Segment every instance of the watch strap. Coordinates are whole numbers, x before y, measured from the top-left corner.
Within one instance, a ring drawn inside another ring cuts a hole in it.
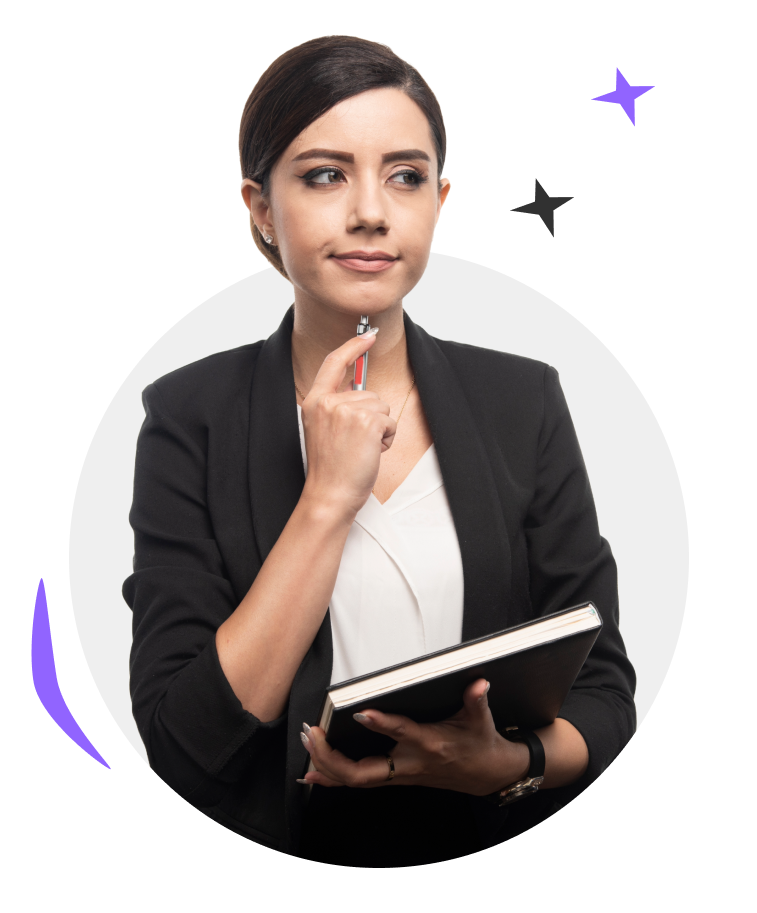
[[[528,772],[524,778],[512,784],[485,797],[492,805],[503,806],[535,793],[543,781],[546,763],[546,758],[542,742],[536,734],[529,730],[522,730],[516,727],[508,727],[499,733],[509,741],[521,741],[528,747],[530,760]]]
[[[502,735],[510,741],[520,741],[525,743],[529,749],[530,763],[529,769],[526,776],[527,779],[543,778],[546,764],[546,758],[542,742],[534,732],[529,730],[521,730],[517,728],[509,728],[503,731]]]

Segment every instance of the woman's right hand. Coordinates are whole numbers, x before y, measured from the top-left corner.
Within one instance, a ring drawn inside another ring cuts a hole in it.
[[[315,503],[341,508],[352,519],[367,501],[378,475],[381,454],[391,447],[396,431],[396,421],[390,417],[390,406],[379,399],[378,394],[372,391],[338,391],[347,371],[361,355],[372,347],[375,334],[365,334],[350,339],[326,357],[302,405],[302,421],[304,430],[308,469],[304,494]]]
[[[391,445],[397,423],[389,417],[389,408],[374,392],[346,390],[337,393],[348,369],[360,355],[372,347],[374,336],[368,338],[354,337],[326,357],[304,402],[302,412],[308,462],[308,470],[304,492],[242,601],[218,628],[215,642],[221,669],[243,708],[263,722],[275,721],[285,712],[292,683],[322,624],[333,593],[345,545],[354,517],[369,497],[378,473],[381,453]]]

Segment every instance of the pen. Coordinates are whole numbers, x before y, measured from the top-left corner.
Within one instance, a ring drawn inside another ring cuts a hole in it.
[[[354,378],[352,387],[353,391],[358,390],[366,390],[368,359],[368,351],[356,358]],[[357,336],[364,335],[370,328],[369,317],[361,315],[360,322],[357,327]]]

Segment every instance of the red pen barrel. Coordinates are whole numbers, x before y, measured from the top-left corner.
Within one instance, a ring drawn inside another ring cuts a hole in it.
[[[352,386],[353,391],[366,389],[368,360],[368,352],[356,358],[354,378]],[[358,336],[362,335],[370,329],[369,316],[361,316],[357,331]]]
[[[355,371],[353,387],[359,389],[363,383],[365,355],[360,355],[356,361],[355,366]]]

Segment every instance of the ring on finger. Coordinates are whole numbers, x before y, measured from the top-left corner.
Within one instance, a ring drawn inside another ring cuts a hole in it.
[[[385,755],[386,759],[389,765],[389,773],[385,780],[392,780],[395,776],[395,768],[393,758],[389,755]]]

